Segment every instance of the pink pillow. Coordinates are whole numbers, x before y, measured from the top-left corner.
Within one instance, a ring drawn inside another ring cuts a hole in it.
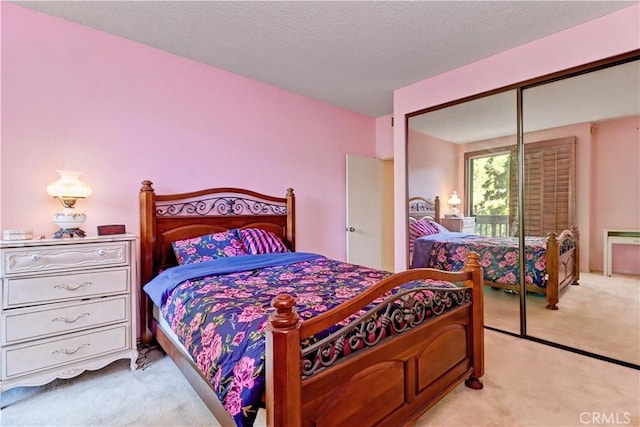
[[[409,226],[409,240],[410,250],[413,251],[413,246],[414,240],[420,237],[425,236],[436,234],[441,231],[437,223],[427,220],[420,220],[416,221],[412,221]]]
[[[410,223],[410,234],[413,238],[417,238],[423,236],[435,234],[440,232],[440,229],[430,221],[421,220]]]

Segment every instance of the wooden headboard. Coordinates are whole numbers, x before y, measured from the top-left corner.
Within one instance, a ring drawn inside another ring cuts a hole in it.
[[[440,222],[440,200],[438,195],[432,200],[417,196],[409,198],[409,216],[410,220],[418,220],[427,217],[436,221],[436,222]]]
[[[289,188],[285,197],[275,197],[248,190],[235,188],[214,188],[180,194],[156,195],[151,181],[144,180],[139,194],[140,206],[140,286],[143,286],[164,269],[178,265],[171,246],[171,242],[235,228],[261,228],[273,232],[282,239],[291,250],[295,251],[295,198],[293,189]],[[147,328],[151,319],[152,304],[144,292],[140,290],[141,321],[144,341],[148,342],[150,338]]]

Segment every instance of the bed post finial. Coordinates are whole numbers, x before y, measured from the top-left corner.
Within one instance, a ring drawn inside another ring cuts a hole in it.
[[[153,182],[149,180],[146,180],[142,181],[142,188],[139,190],[142,192],[154,192],[154,190],[152,187]]]
[[[299,318],[298,314],[294,311],[295,300],[293,297],[287,294],[278,294],[272,301],[272,307],[276,309],[269,317],[269,324],[275,329],[289,329],[294,327],[298,324]]]
[[[575,241],[579,241],[579,231],[577,227],[575,226],[571,226],[570,229],[571,233],[573,236]]]
[[[286,197],[287,221],[286,225],[285,236],[288,241],[290,245],[290,250],[295,253],[295,197],[293,188],[289,188],[288,187]]]

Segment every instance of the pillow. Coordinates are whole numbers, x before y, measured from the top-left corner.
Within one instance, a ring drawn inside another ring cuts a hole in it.
[[[241,237],[247,254],[253,255],[257,254],[278,253],[290,252],[286,246],[278,236],[272,232],[257,228],[247,228],[240,230]]]
[[[427,220],[420,220],[411,223],[409,227],[410,231],[410,236],[412,240],[419,237],[435,234],[441,232],[440,227],[439,229],[438,224],[433,221]]]
[[[434,221],[422,219],[421,220],[411,221],[409,225],[409,247],[410,251],[413,251],[414,240],[420,237],[425,236],[436,234],[441,232],[440,225]]]
[[[179,264],[189,264],[207,261],[222,257],[230,257],[240,255],[246,255],[245,249],[242,243],[240,234],[238,229],[233,229],[222,232],[205,235],[194,238],[172,242],[173,249]]]

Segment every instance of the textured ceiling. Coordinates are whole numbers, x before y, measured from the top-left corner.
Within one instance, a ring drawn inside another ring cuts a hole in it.
[[[638,3],[634,1],[352,1],[343,2],[323,1],[261,1],[46,1],[28,2],[14,1],[13,3],[82,24],[310,97],[373,117],[393,113],[393,90],[402,87]]]

